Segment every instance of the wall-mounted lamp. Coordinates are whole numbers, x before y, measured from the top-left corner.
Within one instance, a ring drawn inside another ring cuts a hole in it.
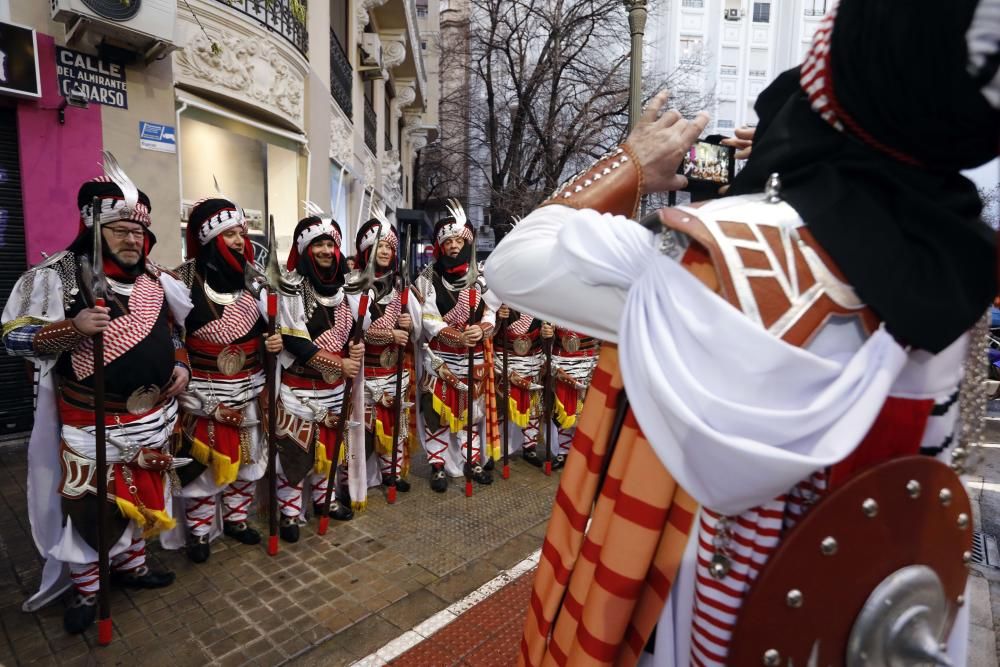
[[[88,99],[78,83],[70,90],[68,95],[64,97],[62,102],[57,109],[58,117],[58,121],[60,125],[65,125],[65,109],[69,106],[76,108],[88,108]]]

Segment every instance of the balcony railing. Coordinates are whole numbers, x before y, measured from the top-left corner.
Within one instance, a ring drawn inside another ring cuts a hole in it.
[[[293,0],[215,0],[255,20],[272,32],[276,32],[295,47],[306,58],[308,51],[308,37],[305,13],[308,0],[297,0],[296,7],[300,7],[301,11],[292,7]]]
[[[704,8],[704,0],[682,0],[682,7],[691,8]]]
[[[750,77],[766,78],[767,74],[767,70],[763,69],[751,69],[748,73]]]
[[[738,68],[735,66],[722,65],[720,68],[720,74],[724,76],[736,76],[737,74]]]
[[[365,98],[364,111],[364,138],[366,146],[371,150],[373,154],[377,152],[377,115],[370,101]]]
[[[348,118],[352,118],[352,91],[353,71],[345,49],[341,44],[335,32],[331,28],[330,33],[330,80],[331,94]]]

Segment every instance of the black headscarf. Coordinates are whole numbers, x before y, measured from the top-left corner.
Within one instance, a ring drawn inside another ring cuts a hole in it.
[[[978,165],[997,155],[998,116],[971,82],[966,70],[965,33],[975,2],[958,0],[943,11],[931,0],[842,0],[834,29],[831,50],[832,76],[838,102],[861,127],[881,143],[915,158],[922,166],[908,165],[850,134],[835,129],[814,112],[800,86],[798,68],[782,74],[759,98],[756,107],[760,119],[750,160],[732,185],[731,195],[760,192],[772,172],[780,174],[783,199],[793,206],[863,299],[900,342],[936,353],[950,344],[980,317],[996,293],[995,236],[980,218],[981,203],[975,186],[957,170]]]
[[[290,255],[289,264],[294,266],[298,273],[308,278],[316,291],[323,296],[334,296],[341,288],[345,282],[347,270],[347,262],[340,250],[340,240],[328,234],[322,234],[311,240],[302,253],[298,253],[297,246]],[[322,240],[329,240],[335,244],[334,260],[331,267],[324,269],[317,264],[311,252],[311,244]],[[299,221],[293,235],[296,245],[301,234],[310,227],[321,222],[320,218],[313,216],[309,216]],[[339,225],[331,219],[331,223],[339,236],[341,232]]]

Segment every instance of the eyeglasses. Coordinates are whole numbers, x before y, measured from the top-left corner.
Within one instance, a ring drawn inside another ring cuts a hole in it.
[[[107,227],[115,240],[124,240],[130,236],[140,241],[144,240],[145,231],[141,229],[135,230],[117,227]]]

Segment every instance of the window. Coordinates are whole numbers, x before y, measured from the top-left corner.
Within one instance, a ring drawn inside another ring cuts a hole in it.
[[[341,46],[346,51],[348,44],[349,32],[347,27],[353,24],[350,20],[348,10],[348,0],[331,0],[330,5],[330,15],[331,27],[334,34]]]
[[[827,6],[827,0],[806,0],[805,5],[805,16],[823,16],[826,14]]]
[[[427,49],[427,42],[426,40],[422,40],[420,43],[421,50],[426,51]]]
[[[731,120],[721,119],[717,121],[717,127],[721,129],[725,128],[726,129],[730,129],[735,128],[735,122]]]
[[[748,64],[748,75],[751,77],[763,78],[767,76],[767,71],[769,63],[768,51],[761,49],[751,49]]]
[[[695,8],[704,8],[704,0],[682,0],[682,7]]]
[[[769,23],[771,2],[755,2],[753,6],[753,22],[760,23]]]
[[[702,50],[703,42],[701,38],[695,37],[685,37],[683,35],[680,39],[680,62],[684,64],[698,63]]]
[[[427,0],[417,0],[416,5],[417,18],[427,18],[429,14],[428,5]]]

